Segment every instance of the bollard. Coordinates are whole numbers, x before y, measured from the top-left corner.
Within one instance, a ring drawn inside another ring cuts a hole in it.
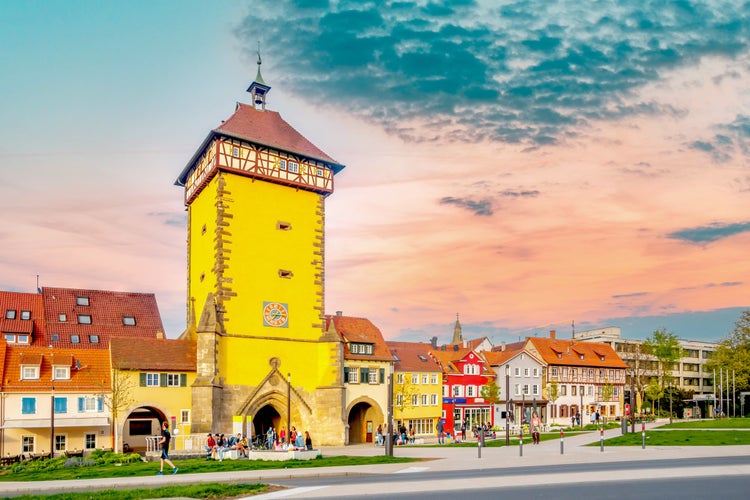
[[[600,426],[600,451],[603,452],[604,452],[604,432],[603,427]]]
[[[519,456],[523,457],[523,429],[521,428],[519,436]]]
[[[481,455],[482,443],[482,437],[479,437],[478,440],[477,445],[478,443],[478,458],[481,459]]]
[[[564,454],[564,432],[562,428],[560,430],[560,453],[561,455]]]
[[[642,424],[642,449],[645,449],[646,440],[645,427],[645,421],[643,421]]]

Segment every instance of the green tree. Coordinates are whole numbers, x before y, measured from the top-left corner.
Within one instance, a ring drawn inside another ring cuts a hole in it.
[[[655,416],[656,412],[655,407],[655,402],[661,398],[664,394],[664,390],[657,380],[658,379],[652,378],[644,390],[646,397],[650,399],[652,403],[652,412]]]
[[[611,400],[614,393],[614,386],[610,383],[608,379],[605,379],[605,383],[602,387],[601,398],[603,402],[607,402]]]
[[[746,310],[741,315],[731,333],[719,343],[710,361],[705,364],[709,373],[720,370],[729,371],[733,376],[733,384],[738,391],[747,391],[750,387],[750,310]],[[717,374],[715,384],[720,379]]]
[[[111,412],[114,430],[114,445],[113,449],[115,453],[119,453],[120,449],[120,416],[133,402],[132,392],[135,386],[134,379],[129,372],[113,367],[111,378],[111,387],[107,388],[103,387],[100,393],[103,403]]]
[[[663,392],[666,386],[672,387],[673,377],[673,372],[675,364],[679,362],[683,355],[683,352],[678,339],[674,333],[668,331],[664,328],[660,328],[653,333],[644,343],[644,350],[649,354],[653,355],[658,360],[658,369],[659,383]],[[672,392],[670,389],[669,393],[670,399],[669,418],[671,424],[672,418]]]
[[[499,402],[500,398],[501,388],[499,387],[494,379],[492,379],[486,384],[482,386],[480,392],[480,396],[488,403],[493,405]]]

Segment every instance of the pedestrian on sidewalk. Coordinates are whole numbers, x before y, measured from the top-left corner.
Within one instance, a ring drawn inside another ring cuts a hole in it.
[[[168,454],[169,444],[171,439],[171,435],[168,429],[168,422],[164,421],[162,424],[162,436],[160,442],[161,446],[160,469],[157,475],[163,475],[163,470],[165,461],[173,469],[171,474],[177,474],[178,468],[170,461]]]

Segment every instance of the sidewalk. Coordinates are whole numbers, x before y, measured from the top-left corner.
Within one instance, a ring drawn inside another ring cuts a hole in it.
[[[478,447],[432,447],[400,446],[394,447],[394,456],[418,458],[428,461],[403,464],[393,464],[296,469],[283,469],[186,474],[79,480],[20,482],[0,482],[0,497],[27,494],[47,494],[78,491],[94,491],[108,489],[156,488],[167,485],[218,482],[269,482],[291,478],[388,474],[404,471],[428,469],[433,472],[464,470],[482,468],[508,468],[544,465],[594,463],[604,461],[667,460],[693,457],[750,456],[750,446],[696,447],[606,447],[602,453],[599,446],[586,446],[592,443],[599,443],[599,432],[564,437],[564,454],[560,454],[560,439],[544,440],[538,445],[532,445],[530,437],[524,439],[523,456],[520,456],[518,445],[482,448],[480,459]],[[385,454],[385,449],[371,444],[323,448],[323,455],[375,456]],[[605,439],[621,435],[620,428],[605,431]],[[640,426],[636,426],[636,432],[640,434]]]

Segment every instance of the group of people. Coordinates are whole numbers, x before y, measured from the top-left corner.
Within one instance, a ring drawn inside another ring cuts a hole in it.
[[[282,427],[278,435],[274,427],[270,427],[266,432],[265,448],[269,450],[283,451],[291,449],[304,450],[312,450],[312,440],[309,431],[305,431],[304,435],[296,430],[296,427],[292,426],[288,436],[285,427]]]
[[[230,450],[236,450],[240,456],[248,457],[248,442],[246,438],[243,434],[239,433],[235,436],[225,437],[224,433],[217,433],[213,435],[209,432],[205,447],[207,454],[206,459],[216,459],[222,461],[226,452]]]

